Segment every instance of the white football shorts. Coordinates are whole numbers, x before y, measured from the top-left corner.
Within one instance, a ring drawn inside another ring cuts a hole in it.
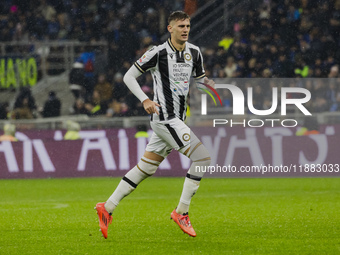
[[[153,152],[165,158],[169,155],[173,148],[174,149],[186,155],[186,153],[190,147],[196,146],[200,141],[197,137],[187,125],[182,121],[178,118],[174,118],[166,121],[151,121],[151,128],[153,129],[153,133],[147,146],[145,151]]]

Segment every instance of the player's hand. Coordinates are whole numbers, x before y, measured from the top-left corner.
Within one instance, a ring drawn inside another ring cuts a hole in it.
[[[209,79],[206,77],[204,79],[204,83],[207,84],[212,87],[215,88],[215,82],[214,81]]]
[[[142,103],[145,110],[148,114],[150,114],[157,113],[155,114],[159,115],[159,113],[157,109],[157,106],[160,107],[162,106],[160,105],[159,104],[155,102],[150,100],[151,99],[147,99],[142,102]]]

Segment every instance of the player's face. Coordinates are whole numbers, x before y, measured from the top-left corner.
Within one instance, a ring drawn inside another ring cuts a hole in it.
[[[171,22],[168,27],[168,29],[171,34],[171,38],[175,40],[176,42],[181,43],[185,43],[188,39],[190,28],[190,20],[188,19],[184,19],[186,20],[181,20],[171,21]]]

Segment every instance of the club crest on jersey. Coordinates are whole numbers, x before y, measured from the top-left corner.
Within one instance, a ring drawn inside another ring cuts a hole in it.
[[[190,61],[192,57],[191,56],[189,53],[185,53],[184,56],[184,58],[188,61]]]
[[[190,139],[190,135],[188,133],[184,133],[186,134],[183,134],[182,139],[185,141],[189,141]]]

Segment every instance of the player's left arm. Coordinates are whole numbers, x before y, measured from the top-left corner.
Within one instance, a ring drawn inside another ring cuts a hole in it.
[[[194,75],[196,86],[199,88],[205,88],[204,84],[213,87],[211,88],[215,88],[215,82],[207,77],[206,78],[203,62],[203,57],[200,51],[201,50],[198,50],[197,59],[194,60]]]
[[[151,100],[149,98],[142,90],[140,86],[137,81],[137,77],[141,76],[141,72],[137,69],[138,68],[134,65],[130,67],[130,68],[124,76],[123,80],[130,90],[142,103],[145,110],[148,114],[152,114],[155,113],[159,115],[159,113],[157,109],[157,107],[161,107],[158,103]]]

